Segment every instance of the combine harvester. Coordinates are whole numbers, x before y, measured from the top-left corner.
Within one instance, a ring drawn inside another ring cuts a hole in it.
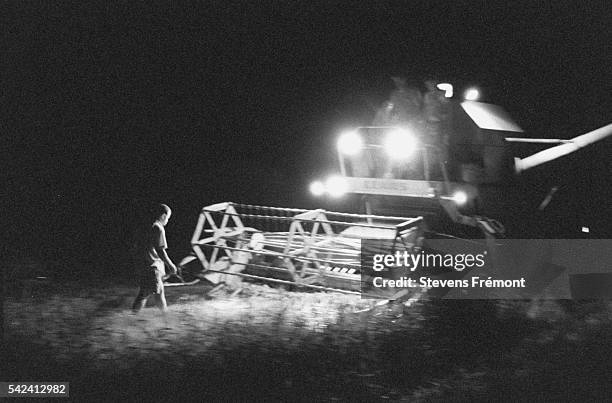
[[[451,240],[463,250],[483,248],[492,256],[495,265],[503,266],[509,253],[516,254],[517,250],[504,250],[504,238],[526,239],[539,235],[525,229],[525,217],[544,211],[557,189],[542,189],[542,194],[526,195],[520,179],[522,172],[564,156],[612,135],[612,124],[569,140],[526,138],[520,128],[499,105],[447,98],[439,106],[445,108],[444,119],[416,119],[397,125],[360,127],[341,135],[338,141],[339,174],[312,184],[310,189],[316,196],[346,197],[362,214],[247,205],[226,202],[203,207],[191,241],[193,254],[182,260],[181,267],[198,260],[203,269],[200,276],[215,284],[222,284],[239,291],[242,278],[321,290],[360,293],[363,279],[360,256],[362,239],[378,240],[377,250],[367,252],[391,254],[398,250],[415,253],[432,248],[432,240]],[[511,263],[533,267],[522,270],[538,278],[538,271],[550,266],[567,268],[567,262],[559,262],[558,254],[543,253],[538,243],[529,250],[522,250],[524,261]],[[555,146],[523,158],[514,156],[513,146],[521,143]],[[525,211],[525,198],[538,201],[532,211]],[[377,298],[396,298],[388,293],[372,293]]]

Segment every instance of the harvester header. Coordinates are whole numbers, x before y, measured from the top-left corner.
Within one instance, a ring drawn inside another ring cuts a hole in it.
[[[362,239],[378,239],[388,244],[391,249],[412,250],[421,246],[423,230],[421,217],[398,217],[332,212],[319,209],[311,210],[250,205],[225,202],[203,207],[191,241],[194,254],[182,260],[181,267],[198,260],[203,269],[201,277],[215,284],[222,283],[237,289],[242,278],[258,281],[266,281],[314,289],[358,293],[361,288],[361,265],[360,256]]]

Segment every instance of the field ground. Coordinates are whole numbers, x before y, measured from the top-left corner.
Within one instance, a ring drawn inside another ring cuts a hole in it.
[[[389,304],[381,306],[353,295],[291,292],[261,285],[250,285],[242,294],[232,297],[223,293],[212,299],[205,298],[206,286],[167,288],[169,311],[165,317],[153,306],[134,316],[129,309],[137,288],[126,285],[112,284],[91,288],[79,283],[63,283],[30,290],[25,294],[9,296],[5,304],[5,336],[2,381],[69,381],[72,401],[144,400],[208,400],[375,401],[388,400],[427,401],[604,401],[612,397],[612,302],[547,301],[537,304],[513,301],[419,301],[410,306]]]

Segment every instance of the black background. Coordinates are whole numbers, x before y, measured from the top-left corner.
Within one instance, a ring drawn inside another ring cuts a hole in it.
[[[429,77],[453,83],[458,92],[472,84],[481,88],[484,101],[503,105],[531,137],[570,138],[609,123],[612,103],[610,6],[605,2],[478,2],[448,2],[426,1],[346,3],[326,2],[102,2],[9,1],[2,4],[2,96],[3,180],[8,190],[5,232],[10,255],[33,255],[72,271],[104,270],[119,274],[127,265],[126,247],[136,211],[148,202],[162,201],[172,206],[175,213],[167,229],[171,250],[177,258],[189,249],[188,243],[200,207],[222,201],[301,207],[342,207],[341,201],[331,206],[308,196],[308,183],[334,169],[334,142],[341,128],[370,122],[376,109],[392,89],[391,75],[402,74],[418,83]],[[577,215],[595,225],[609,221],[610,139],[536,172],[563,184],[567,203],[557,207],[566,215]]]

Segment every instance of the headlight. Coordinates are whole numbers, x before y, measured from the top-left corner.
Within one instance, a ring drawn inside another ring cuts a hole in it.
[[[320,196],[324,194],[326,189],[325,190],[325,185],[320,181],[316,181],[310,184],[310,192],[315,196]]]
[[[464,96],[465,100],[472,101],[477,101],[480,97],[480,93],[478,89],[474,88],[470,88],[466,90]]]
[[[418,146],[418,142],[415,136],[407,130],[401,129],[396,129],[388,134],[384,144],[385,150],[391,159],[406,159],[410,157]]]
[[[337,145],[339,150],[342,154],[349,155],[353,155],[358,154],[362,147],[363,147],[363,143],[361,138],[356,131],[350,131],[344,133],[339,137]]]
[[[331,176],[326,182],[325,187],[330,196],[335,197],[339,197],[345,194],[348,189],[348,185],[345,179],[339,176]]]
[[[453,194],[452,199],[456,204],[460,206],[465,204],[467,202],[468,198],[467,194],[463,191],[457,191]]]

